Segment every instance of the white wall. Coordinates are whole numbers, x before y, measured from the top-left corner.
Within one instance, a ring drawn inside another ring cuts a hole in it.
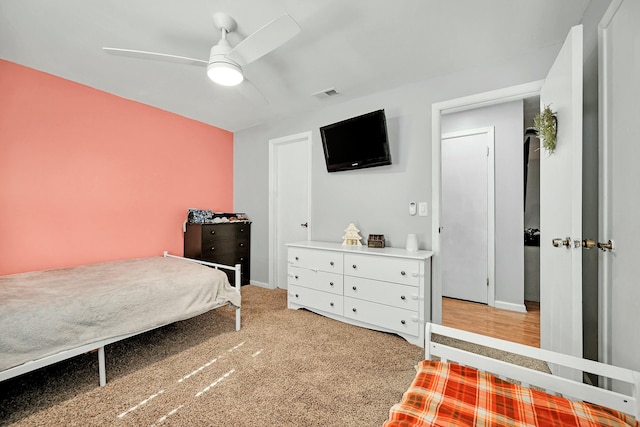
[[[418,233],[420,249],[429,249],[431,245],[431,217],[408,216],[409,201],[431,201],[431,105],[437,102],[537,80],[544,78],[558,51],[560,46],[553,46],[538,52],[528,52],[508,63],[497,64],[493,67],[469,70],[420,82],[355,100],[343,102],[338,98],[318,102],[317,109],[236,133],[234,137],[234,209],[248,214],[252,220],[252,280],[268,283],[268,220],[268,140],[307,131],[312,131],[312,201],[310,222],[312,239],[339,242],[346,225],[353,220],[364,238],[369,234],[384,234],[389,246],[403,247],[408,233]],[[327,173],[322,151],[319,127],[379,108],[386,110],[393,165],[347,172]]]
[[[524,254],[523,233],[524,227],[523,194],[523,100],[515,101],[451,114],[443,115],[441,122],[442,134],[491,126],[495,127],[495,307],[508,307],[515,305],[524,310]]]
[[[377,93],[365,98],[344,102],[340,98],[318,101],[318,108],[237,133],[234,137],[234,209],[248,213],[252,219],[252,280],[268,283],[268,220],[268,140],[310,130],[313,134],[312,216],[312,238],[339,241],[344,225],[353,220],[362,228],[364,237],[368,233],[384,233],[392,246],[402,246],[407,232],[419,233],[421,248],[430,248],[431,218],[408,217],[406,207],[410,200],[430,200],[431,178],[431,104],[447,100],[544,78],[560,47],[556,45],[539,52],[528,52],[508,63],[497,64],[493,67],[465,71],[420,82],[393,90]],[[393,166],[331,175],[326,174],[318,128],[326,124],[372,110],[385,107],[388,116],[393,158]],[[596,213],[598,204],[596,187],[598,173],[597,146],[597,65],[596,26],[610,0],[592,1],[584,16],[585,55],[584,136],[587,156],[584,160],[585,181],[590,193],[583,195],[583,211]],[[585,356],[597,339],[597,299],[593,291],[597,286],[597,253],[584,251],[583,276],[586,288],[583,314],[585,335]],[[625,293],[636,295],[630,287],[634,281],[623,285],[616,301],[626,307],[619,312],[615,310],[616,339],[621,338],[614,351],[616,360],[640,370],[637,361],[638,349],[628,355],[637,359],[629,361],[625,354],[625,336],[630,336],[639,328],[625,325],[632,310],[628,306],[640,298],[625,299]],[[582,218],[586,237],[597,234],[597,226],[592,219]],[[629,33],[620,37],[638,37],[633,20],[624,30]],[[628,8],[637,7],[637,1],[625,0],[623,7]],[[357,199],[353,195],[368,195]],[[636,76],[634,89],[638,89]],[[628,15],[620,14],[618,20]]]

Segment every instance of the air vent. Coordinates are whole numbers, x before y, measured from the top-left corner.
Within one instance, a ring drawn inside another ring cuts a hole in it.
[[[315,93],[311,96],[313,96],[319,99],[325,99],[336,96],[341,95],[340,91],[339,93],[335,88],[330,88]]]

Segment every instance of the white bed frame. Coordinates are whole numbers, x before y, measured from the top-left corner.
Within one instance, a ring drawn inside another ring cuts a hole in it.
[[[142,331],[98,341],[36,360],[27,362],[21,365],[10,368],[0,372],[0,382],[35,370],[85,353],[97,350],[98,356],[100,386],[106,386],[106,379],[105,346],[167,325],[168,323]],[[241,264],[231,266],[213,263],[172,255],[165,251],[163,255],[166,257],[176,258],[205,265],[219,269],[235,270],[234,286],[237,291],[241,293]],[[239,331],[241,326],[241,310],[238,306],[236,309],[236,331]]]
[[[635,416],[636,419],[640,419],[640,404],[637,396],[640,391],[640,372],[546,350],[506,341],[427,322],[425,338],[425,359],[430,360],[432,356],[438,356],[444,361],[452,361],[462,365],[467,365],[503,378],[519,381],[524,387],[535,386],[541,388],[552,394],[559,393],[569,399],[589,402],[613,409]],[[630,388],[629,392],[616,392],[580,382],[480,355],[432,341],[430,337],[433,333],[535,359],[548,363],[570,368],[623,382],[622,390]]]

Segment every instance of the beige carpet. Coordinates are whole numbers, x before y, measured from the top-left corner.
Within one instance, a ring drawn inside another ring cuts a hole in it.
[[[286,291],[274,291],[246,285],[243,289],[243,321],[240,333],[234,330],[234,310],[226,307],[107,347],[107,386],[98,387],[96,354],[88,354],[0,383],[0,425],[59,426],[65,425],[262,426],[380,426],[386,419],[390,406],[398,401],[414,376],[414,365],[423,358],[423,350],[396,336],[347,325],[303,310],[295,311],[286,309]]]
[[[394,335],[377,332],[345,324],[302,310],[287,310],[285,291],[244,286],[242,331],[235,332],[235,310],[226,307],[108,346],[106,350],[107,370],[107,386],[98,387],[97,354],[88,354],[0,383],[0,425],[49,426],[112,426],[379,426],[386,420],[389,408],[399,400],[413,378],[417,362],[423,359],[423,350]],[[437,341],[545,371],[547,366],[540,362],[437,336]]]

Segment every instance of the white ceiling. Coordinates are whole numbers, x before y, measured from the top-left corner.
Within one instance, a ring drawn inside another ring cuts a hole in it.
[[[227,0],[0,0],[0,58],[39,70],[235,132],[279,117],[321,108],[328,102],[339,102],[409,83],[464,69],[516,58],[524,54],[561,44],[571,26],[579,23],[590,0]],[[271,102],[267,106],[255,104],[238,89],[217,86],[207,79],[205,68],[109,55],[100,49],[104,46],[153,51],[207,60],[210,48],[221,38],[210,19],[215,12],[227,12],[235,18],[239,28],[227,38],[234,45],[272,19],[284,13],[291,14],[303,31],[277,50],[246,66],[245,74]],[[313,93],[333,87],[343,94],[338,98],[322,101],[312,97]]]

